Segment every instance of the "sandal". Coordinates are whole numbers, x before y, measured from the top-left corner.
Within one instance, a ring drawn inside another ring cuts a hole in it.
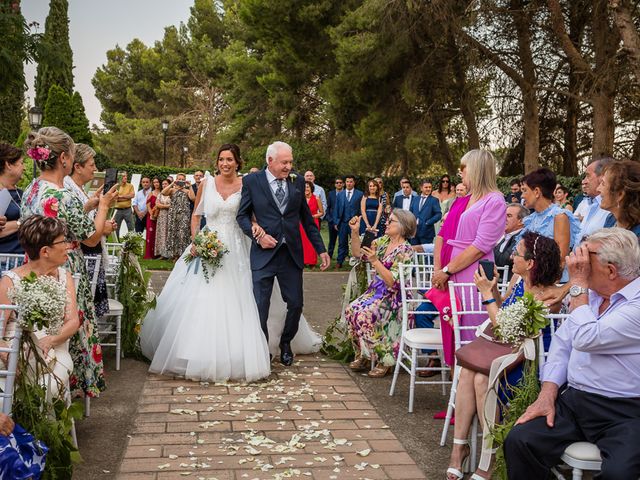
[[[461,466],[461,470],[454,467],[447,468],[445,478],[447,480],[452,480],[450,475],[454,475],[456,480],[460,480],[464,478],[464,473],[469,469],[470,453],[470,448],[467,453],[462,459]],[[462,440],[453,438],[453,443],[459,445],[468,445],[469,441],[466,439]]]
[[[360,371],[365,370],[369,368],[369,360],[362,356],[358,356],[354,361],[350,362],[349,367],[352,370],[356,371]]]
[[[385,376],[390,372],[391,368],[392,367],[378,365],[372,370],[367,373],[368,376],[372,378],[381,378]]]

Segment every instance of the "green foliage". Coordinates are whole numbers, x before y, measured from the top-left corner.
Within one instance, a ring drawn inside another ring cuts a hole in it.
[[[131,164],[120,164],[116,165],[112,165],[120,171],[127,171],[131,177],[132,174],[141,174],[142,176],[146,176],[150,178],[158,177],[159,179],[163,179],[170,175],[174,176],[179,171],[175,167],[165,167],[147,164],[143,165]],[[180,169],[180,172],[188,173],[193,173],[201,168],[195,167]]]
[[[76,143],[83,143],[93,147],[93,139],[89,127],[89,121],[86,115],[82,99],[78,91],[76,91],[71,98],[71,121],[66,132],[73,138]]]
[[[140,358],[141,356],[139,337],[142,322],[148,310],[155,307],[155,297],[149,290],[149,274],[142,269],[138,260],[144,253],[144,240],[140,234],[128,233],[122,239],[123,245],[121,253],[121,264],[116,286],[118,297],[123,306],[122,325],[122,349],[124,354]]]
[[[35,82],[35,89],[36,93],[35,104],[41,106],[48,104],[48,95],[52,86],[57,85],[70,96],[73,91],[73,65],[72,52],[69,41],[68,0],[50,0],[49,11],[45,24],[45,32],[39,46],[37,74]]]
[[[73,107],[71,97],[63,88],[56,84],[52,84],[49,90],[44,110],[43,126],[56,126],[67,133],[73,122]]]

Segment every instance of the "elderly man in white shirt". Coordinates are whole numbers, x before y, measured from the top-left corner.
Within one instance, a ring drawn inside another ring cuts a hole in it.
[[[136,194],[132,202],[132,206],[135,214],[135,231],[138,233],[143,233],[146,225],[147,205],[147,199],[152,190],[150,178],[145,176],[141,180],[141,189]]]

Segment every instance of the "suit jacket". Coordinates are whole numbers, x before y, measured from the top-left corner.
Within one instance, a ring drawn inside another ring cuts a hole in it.
[[[340,226],[343,223],[349,222],[350,219],[355,216],[360,214],[361,199],[363,198],[363,192],[354,188],[350,201],[347,201],[346,190],[345,188],[336,195],[336,207],[334,213],[334,225]]]
[[[335,190],[330,190],[327,196],[327,208],[325,213],[325,217],[330,224],[333,225],[334,217],[334,213],[337,207],[337,201],[336,194],[339,193]]]
[[[393,209],[394,208],[402,209],[403,205],[404,196],[403,195],[399,195],[399,196],[394,197],[392,205]],[[417,196],[411,195],[410,197],[410,201],[413,202],[415,198],[420,198]]]
[[[420,208],[421,196],[412,197],[411,201],[410,210],[414,215],[418,221],[416,237],[417,237],[425,243],[432,243],[435,236],[435,229],[434,225],[442,218],[441,208],[438,200],[430,194],[426,199],[421,210]]]
[[[297,174],[295,180],[290,177],[286,179],[287,184],[288,200],[286,206],[282,212],[277,204],[267,179],[265,169],[261,171],[246,175],[243,179],[241,199],[236,219],[243,232],[253,240],[251,219],[254,215],[258,224],[271,236],[278,241],[278,245],[271,249],[264,249],[254,240],[251,247],[250,257],[252,270],[258,270],[267,265],[278,249],[284,245],[283,239],[299,269],[304,267],[302,241],[299,227],[302,226],[317,253],[322,253],[326,251],[317,226],[311,214],[304,195],[305,187],[303,175]]]
[[[503,244],[504,240],[500,241],[494,248],[494,261],[496,266],[502,266],[509,265],[509,275],[508,277],[510,281],[512,275],[513,261],[511,257],[511,254],[516,246],[519,235],[519,233],[514,234],[516,235],[512,235],[508,242],[501,253],[500,250],[500,246]]]

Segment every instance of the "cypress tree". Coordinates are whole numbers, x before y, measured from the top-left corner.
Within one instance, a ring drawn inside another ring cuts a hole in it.
[[[47,100],[44,111],[43,126],[54,126],[59,128],[68,133],[73,124],[72,117],[73,106],[71,96],[60,86],[55,84],[51,86],[47,96]]]
[[[89,129],[89,121],[86,115],[81,95],[76,91],[71,98],[71,124],[67,133],[78,143],[83,143],[92,146],[93,142],[92,136]]]
[[[3,2],[0,6],[0,76],[1,80],[0,85],[0,141],[14,143],[20,135],[21,123],[24,116],[23,108],[25,85],[23,63],[27,57],[26,47],[28,34],[26,25],[17,2]]]
[[[50,0],[49,11],[45,24],[45,32],[43,36],[38,57],[39,61],[35,83],[36,96],[35,103],[40,106],[47,105],[47,96],[52,85],[58,85],[70,96],[73,92],[73,65],[72,52],[69,41],[68,0]]]

